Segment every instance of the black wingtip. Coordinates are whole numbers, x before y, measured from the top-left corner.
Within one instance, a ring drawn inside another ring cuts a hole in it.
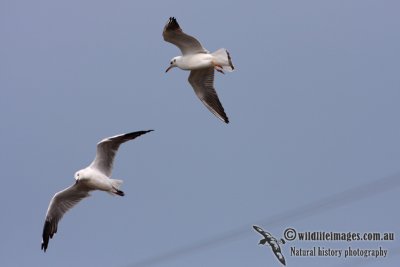
[[[170,17],[168,22],[168,26],[167,29],[170,30],[175,30],[180,29],[180,27],[175,17]]]
[[[146,130],[138,131],[138,133],[144,134],[154,131],[153,129],[149,130]]]
[[[45,221],[45,223],[43,229],[42,238],[41,249],[45,251],[43,252],[46,252],[48,246],[49,240],[50,239],[52,235],[50,235],[50,231],[51,225],[49,221]]]
[[[124,135],[125,136],[129,137],[133,139],[140,136],[153,131],[155,130],[140,130],[142,131],[131,132]]]
[[[151,129],[152,130],[147,130],[141,131],[141,134],[140,135],[146,134],[150,132],[155,131]]]
[[[41,251],[42,249],[45,253],[47,249],[47,244],[46,246],[42,241],[41,247]]]
[[[227,124],[229,124],[230,121],[229,120],[228,116],[227,116],[223,107],[221,103],[219,103],[220,108],[219,111],[214,111],[216,112],[215,114],[213,110],[212,113],[214,113],[215,116],[219,118],[219,119]]]

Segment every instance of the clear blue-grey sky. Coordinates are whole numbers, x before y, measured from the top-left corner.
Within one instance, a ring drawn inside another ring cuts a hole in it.
[[[350,266],[354,264],[373,266],[399,266],[399,212],[400,189],[398,180],[391,180],[386,186],[392,189],[365,195],[354,194],[352,201],[336,207],[328,205],[273,224],[268,222],[283,213],[289,215],[302,207],[351,188],[358,187],[400,172],[400,52],[400,3],[396,1],[353,0],[349,1],[200,1],[42,1],[2,0],[0,4],[0,112],[2,187],[0,198],[1,221],[0,266],[140,266],[140,262],[153,266],[281,266],[268,247],[257,246],[259,235],[250,227],[256,223],[280,239],[288,226],[300,231],[373,232],[395,232],[396,241],[362,242],[288,242],[281,247],[288,266]],[[125,180],[122,189],[127,195],[121,199],[98,191],[66,214],[46,253],[40,251],[41,234],[47,206],[54,193],[74,183],[73,173],[94,159],[96,143],[102,138],[126,132],[147,129],[155,131],[123,145],[117,155],[113,177]],[[187,81],[188,73],[177,69],[164,73],[170,59],[180,53],[176,47],[163,41],[161,32],[169,16],[175,16],[185,32],[195,35],[210,52],[224,46],[229,50],[237,70],[226,75],[216,74],[215,86],[231,122],[228,126],[218,120],[199,101]],[[389,249],[389,255],[382,259],[319,257],[298,257],[291,255],[291,247],[306,248],[315,246],[336,249],[354,248]],[[211,240],[231,231],[240,231],[220,244]],[[210,239],[210,246],[196,246]],[[172,251],[168,259],[156,260]]]

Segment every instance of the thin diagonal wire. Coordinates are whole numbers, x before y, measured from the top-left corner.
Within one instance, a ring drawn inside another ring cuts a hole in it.
[[[395,174],[355,187],[346,190],[309,203],[289,210],[276,215],[269,218],[257,221],[256,223],[263,225],[269,229],[273,227],[298,220],[337,208],[360,200],[365,199],[397,187],[400,185],[400,173]],[[249,228],[254,223],[250,223],[238,227],[232,230],[187,245],[153,257],[142,260],[129,266],[134,267],[146,267],[172,260],[197,251],[211,248],[221,244],[238,239],[250,233]]]

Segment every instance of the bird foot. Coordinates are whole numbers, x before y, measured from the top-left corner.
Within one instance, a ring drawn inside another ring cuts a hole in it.
[[[213,61],[214,69],[223,74],[225,74],[223,70],[223,66],[219,64],[217,64],[214,62]]]
[[[223,71],[220,69],[216,68],[214,69],[223,74],[225,74],[224,71]]]

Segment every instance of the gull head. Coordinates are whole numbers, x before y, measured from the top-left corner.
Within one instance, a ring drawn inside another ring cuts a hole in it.
[[[74,176],[77,183],[79,181],[82,176],[81,171],[77,171]]]
[[[87,183],[88,181],[89,180],[93,178],[93,171],[89,168],[85,168],[76,172],[74,177],[76,181],[76,183],[80,182]]]
[[[75,178],[76,182],[82,181],[86,180],[84,181],[88,180],[88,179],[90,175],[88,172],[88,169],[84,169],[77,171],[75,174]]]
[[[173,58],[172,58],[170,62],[170,64],[166,70],[165,72],[167,72],[171,69],[178,66],[177,63],[181,58],[181,56],[177,56]]]

